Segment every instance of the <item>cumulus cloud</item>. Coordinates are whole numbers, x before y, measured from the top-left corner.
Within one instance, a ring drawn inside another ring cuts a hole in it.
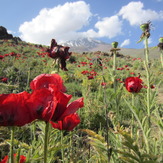
[[[89,4],[83,1],[78,1],[76,2],[68,2],[63,5],[59,5],[52,8],[45,8],[41,10],[37,16],[30,21],[27,21],[20,25],[19,30],[21,39],[28,42],[36,43],[40,44],[49,45],[52,38],[55,38],[59,44],[60,43],[69,40],[76,39],[80,37],[85,37],[100,38],[105,37],[111,39],[122,34],[123,21],[128,20],[131,25],[139,25],[150,20],[156,20],[163,19],[163,11],[157,12],[153,10],[148,9],[144,9],[143,3],[139,1],[135,2],[133,1],[122,7],[118,13],[114,15],[109,17],[99,18],[95,24],[93,28],[83,32],[85,26],[89,25],[91,18],[95,18],[91,12]],[[120,46],[125,46],[129,44],[131,40],[127,39]]]
[[[120,47],[122,47],[126,46],[130,44],[130,39],[128,39],[124,40],[121,44]]]
[[[92,29],[89,30],[84,34],[90,37],[107,37],[111,39],[112,38],[113,38],[122,33],[122,22],[117,15],[113,15],[115,16],[107,17],[103,18],[103,19],[98,21],[95,25],[95,28],[98,30],[96,31]]]
[[[16,32],[10,31],[12,30],[8,30],[6,31],[10,34],[14,34]]]
[[[142,2],[138,1],[139,2],[131,2],[127,5],[122,7],[117,15],[122,16],[122,18],[128,20],[131,26],[132,25],[140,25],[140,24],[148,21],[163,19],[163,13],[162,11],[158,12],[157,12],[153,10],[148,9],[144,9],[144,4]]]
[[[38,16],[37,16],[30,21],[26,22],[25,22],[19,27],[19,31],[21,35],[22,40],[29,42],[42,44],[49,45],[52,38],[55,38],[58,42],[67,40],[72,39],[76,39],[74,38],[81,36],[81,32],[76,32],[81,29],[85,26],[89,24],[89,20],[92,15],[90,11],[89,5],[87,4],[83,1],[77,1],[79,2],[74,2],[72,3],[68,2],[63,5],[59,5],[53,8],[49,9],[45,8],[40,11]]]

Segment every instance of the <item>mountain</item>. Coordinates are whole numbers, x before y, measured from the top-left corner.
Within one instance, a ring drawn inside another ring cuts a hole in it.
[[[111,44],[107,43],[97,40],[95,40],[91,38],[82,38],[75,40],[71,40],[61,44],[65,46],[69,46],[70,47],[70,51],[75,52],[81,53],[86,52],[94,52],[98,51],[105,52],[110,52],[111,47],[112,48]],[[143,58],[145,57],[144,53],[144,49],[125,48],[120,48],[121,50],[119,52],[120,54],[127,55],[134,57],[138,57]],[[153,58],[158,58],[160,57],[160,53],[158,49],[153,47],[149,47],[150,53],[150,57]]]
[[[7,39],[5,40],[10,39],[11,39],[15,41],[16,42],[20,41],[22,40],[18,37],[13,37],[13,35],[8,33],[6,28],[2,26],[0,26],[0,40],[2,40]]]
[[[60,43],[64,46],[69,46],[71,50],[72,51],[81,53],[82,52],[87,52],[102,51],[108,51],[111,47],[111,45],[107,43],[105,43],[101,41],[90,38],[82,38],[75,40],[71,40],[64,43]]]

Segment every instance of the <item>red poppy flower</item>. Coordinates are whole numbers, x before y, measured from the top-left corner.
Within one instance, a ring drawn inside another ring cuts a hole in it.
[[[29,98],[30,94],[26,92],[20,92],[22,93],[14,94],[4,94],[0,95],[0,126],[22,126],[29,122],[30,121],[29,118],[28,108],[26,106],[25,101]]]
[[[74,113],[80,108],[83,107],[84,103],[83,102],[83,98],[79,98],[79,99],[74,101],[69,104],[68,103],[72,96],[64,93],[61,91],[59,90],[63,90],[63,83],[61,77],[57,74],[50,75],[46,74],[41,74],[43,75],[40,75],[33,80],[30,85],[33,90],[34,90],[32,94],[34,96],[33,97],[30,103],[32,108],[32,104],[34,109],[31,110],[33,116],[34,114],[36,118],[39,119],[46,121],[50,121],[50,120],[55,122],[59,120],[62,120],[64,117]],[[41,87],[44,91],[45,88],[46,90],[43,96],[41,92],[40,95],[40,97],[37,92],[35,93],[36,89],[38,91]]]
[[[5,57],[2,55],[0,55],[0,59],[3,59]]]
[[[14,52],[9,53],[10,56],[14,56],[18,55]]]
[[[66,89],[64,85],[63,86],[63,81],[61,77],[57,74],[42,74],[34,78],[30,84],[30,88],[33,90],[44,88],[49,88],[50,84],[51,84],[55,85],[58,89],[64,92],[66,91]]]
[[[91,75],[96,76],[97,74],[97,72],[96,72],[93,70],[89,72]]]
[[[153,89],[156,87],[153,85],[151,85],[150,88]]]
[[[24,155],[20,155],[20,158],[19,163],[25,163],[26,159],[26,157]]]
[[[92,79],[94,79],[94,76],[92,75],[88,76],[87,76],[89,80]]]
[[[83,71],[80,73],[84,75],[89,74],[89,71],[85,70],[86,71]]]
[[[79,63],[83,65],[82,66],[88,65],[87,64],[87,62],[81,62]]]
[[[84,106],[83,99],[84,98],[80,98],[74,101],[69,104],[68,103],[72,96],[70,95],[68,95],[58,91],[59,92],[55,92],[55,97],[57,101],[58,102],[53,116],[51,120],[54,122],[61,120],[65,117],[76,112],[78,109]]]
[[[4,159],[0,161],[0,163],[7,163],[8,159],[8,156],[6,156],[3,158]]]
[[[57,101],[53,94],[52,93],[48,88],[44,88],[42,89],[33,91],[30,97],[26,102],[26,104],[28,107],[30,111],[31,120],[32,119],[37,119],[41,120],[48,121],[51,119],[53,115],[57,105]]]
[[[4,78],[6,77],[2,78],[1,80],[3,83],[7,83],[8,79],[9,78]]]
[[[135,75],[135,73],[134,72],[130,72],[131,75]]]
[[[122,68],[117,68],[117,70],[124,70],[123,66]]]
[[[101,86],[105,86],[104,87],[108,84],[106,82],[102,82],[101,85]]]
[[[25,163],[26,159],[27,158],[23,155],[20,155],[19,162],[20,163]],[[17,155],[17,154],[15,152],[14,157],[15,160]]]
[[[20,155],[19,163],[25,163],[26,159],[27,158],[23,155]],[[0,163],[7,163],[8,161],[8,157],[9,159],[8,155],[4,157],[4,158]],[[14,154],[14,159],[16,159],[16,155],[18,154]]]
[[[80,123],[80,119],[78,115],[74,113],[75,114],[71,114],[65,117],[64,117],[62,121],[58,121],[57,123],[51,122],[50,122],[52,125],[52,127],[60,130],[64,130],[71,131]]]
[[[36,119],[47,120],[49,120],[52,116],[56,107],[56,104],[54,100],[53,101],[53,96],[50,90],[45,88],[43,89],[37,90],[35,91],[31,94],[25,91],[17,94],[4,94],[0,95],[0,126],[22,126],[26,124],[30,123]]]
[[[39,93],[36,93],[36,95],[32,95],[35,97],[30,99],[34,99],[30,102],[32,106],[33,104],[33,109],[31,109],[31,112],[33,112],[34,117],[41,120],[47,121],[51,121],[55,122],[61,120],[65,117],[76,112],[79,108],[83,107],[84,103],[83,102],[83,98],[80,98],[68,104],[69,100],[71,99],[72,95],[69,95],[57,90],[54,85],[53,85],[47,93],[46,92],[41,95],[41,97],[37,95]],[[34,90],[33,94],[35,94],[35,92]]]
[[[143,87],[142,84],[142,80],[140,78],[136,77],[128,77],[127,79],[126,77],[125,84],[126,88],[129,92],[133,92],[138,93],[141,89]]]

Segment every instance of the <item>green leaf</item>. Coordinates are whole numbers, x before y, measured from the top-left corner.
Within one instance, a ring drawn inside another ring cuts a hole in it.
[[[144,39],[145,41],[145,37],[141,37],[139,41],[136,42],[139,43],[143,41]]]

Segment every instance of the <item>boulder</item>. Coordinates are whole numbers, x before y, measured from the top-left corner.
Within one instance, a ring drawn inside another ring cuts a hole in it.
[[[0,27],[0,40],[5,39],[13,39],[13,38],[12,34],[8,34],[8,33],[5,27],[1,26]]]

